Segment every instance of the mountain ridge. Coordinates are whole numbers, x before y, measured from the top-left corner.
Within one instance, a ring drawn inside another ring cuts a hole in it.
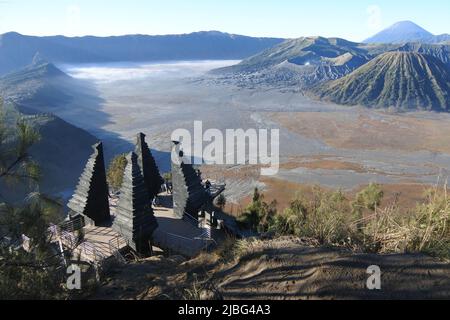
[[[217,77],[219,81],[224,81],[228,83],[236,83],[240,86],[253,88],[262,85],[304,91],[320,83],[338,79],[347,75],[381,54],[388,52],[415,52],[430,55],[442,61],[450,69],[450,46],[445,45],[414,43],[398,44],[369,44],[357,43],[338,38],[310,37],[301,38],[288,40],[240,62],[239,64],[214,70],[210,73]]]
[[[6,74],[0,78],[0,94],[5,100],[10,101],[19,106],[26,105],[30,108],[35,109],[36,112],[52,112],[52,109],[61,107],[74,99],[78,94],[82,95],[81,82],[77,81],[59,69],[53,64],[43,60],[38,60],[17,71]]]
[[[130,35],[106,37],[87,36],[81,37],[50,36],[40,37],[23,35],[16,32],[12,32],[0,35],[0,75],[14,71],[27,66],[38,52],[47,60],[57,64],[86,63],[117,62],[127,61],[134,62],[141,62],[171,60],[203,60],[207,59],[228,60],[238,60],[246,58],[283,41],[283,38],[258,38],[212,31],[206,31],[186,34],[174,35]]]

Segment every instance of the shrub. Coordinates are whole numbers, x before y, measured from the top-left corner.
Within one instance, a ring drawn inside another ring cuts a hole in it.
[[[367,209],[371,211],[375,211],[379,207],[384,196],[384,192],[382,190],[380,185],[372,183],[367,187],[357,194],[355,201],[352,203],[353,211],[361,216],[363,209]]]
[[[238,222],[248,228],[261,233],[269,231],[272,224],[277,214],[277,202],[273,201],[269,203],[264,202],[264,195],[261,194],[257,188],[255,188],[253,199],[252,203],[247,207],[242,215],[238,218]]]
[[[370,217],[365,224],[364,233],[364,247],[366,251],[386,253],[391,252],[422,252],[437,256],[444,258],[450,258],[450,201],[446,192],[440,192],[436,189],[428,192],[427,202],[417,205],[417,208],[406,217],[400,215],[395,208],[388,208],[380,210]]]
[[[318,190],[316,193],[316,197],[314,206],[310,212],[306,217],[303,229],[303,236],[317,239],[321,244],[335,244],[345,242],[351,234],[351,231],[349,227],[351,224],[349,212],[351,211],[347,200],[341,191],[338,191],[331,193]]]
[[[450,258],[450,199],[447,194],[447,186],[442,192],[436,188],[428,192],[427,201],[419,205],[407,215],[401,214],[399,208],[395,205],[380,208],[383,192],[379,185],[372,184],[357,194],[353,202],[349,201],[341,191],[331,192],[324,191],[319,188],[315,188],[312,200],[307,200],[299,194],[282,213],[277,214],[274,204],[269,205],[261,200],[265,197],[256,190],[252,204],[246,210],[241,219],[256,230],[260,232],[270,231],[279,236],[287,236],[292,235],[298,237],[316,239],[321,245],[344,246],[366,252],[383,253],[421,252],[444,258]],[[364,210],[372,211],[371,215],[362,216]],[[234,250],[240,245],[236,244]]]
[[[107,173],[107,179],[109,187],[114,191],[118,191],[122,185],[124,172],[127,164],[126,154],[122,154],[117,156],[111,161]]]
[[[167,182],[171,182],[172,180],[172,173],[170,172],[166,173],[163,174],[163,179]]]
[[[223,211],[226,205],[227,201],[227,200],[224,194],[220,194],[217,199],[216,202],[217,206]]]
[[[317,239],[321,244],[334,244],[345,241],[350,233],[349,226],[350,226],[349,215],[350,208],[347,200],[341,191],[333,192],[325,192],[320,189],[316,188],[314,194],[314,199],[309,202],[298,196],[282,214],[274,218],[273,223],[269,228],[279,235],[294,235],[300,237],[304,237]]]

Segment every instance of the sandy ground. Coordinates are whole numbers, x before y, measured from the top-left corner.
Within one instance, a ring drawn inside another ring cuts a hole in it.
[[[450,116],[446,114],[422,113],[395,115],[353,107],[343,107],[311,100],[299,93],[267,89],[253,90],[205,81],[205,72],[211,68],[234,63],[229,61],[215,62],[199,62],[150,66],[132,65],[66,66],[65,70],[74,76],[89,82],[98,94],[98,105],[83,105],[81,101],[56,113],[64,119],[92,133],[104,141],[107,160],[117,153],[131,151],[135,134],[141,131],[148,135],[149,145],[154,149],[161,171],[169,171],[170,135],[174,129],[184,128],[192,131],[194,120],[202,120],[205,131],[209,128],[225,129],[272,128],[280,129],[281,170],[274,178],[297,185],[319,185],[329,188],[341,188],[349,192],[372,182],[390,185],[434,184],[447,178],[450,166]],[[218,168],[203,168],[212,175],[223,172],[228,186],[227,195],[233,203],[251,193],[254,187],[269,189],[257,171],[250,173],[240,167],[227,168],[214,172]]]
[[[155,257],[143,262],[130,264],[122,270],[118,270],[106,280],[92,299],[182,299],[192,297],[188,293],[197,292],[194,298],[235,299],[292,299],[296,300],[323,299],[450,299],[450,265],[422,255],[382,255],[352,254],[346,251],[308,246],[299,239],[286,238],[277,240],[256,243],[241,258],[229,263],[222,263],[215,254],[202,255],[193,260],[184,262],[182,257],[163,258]],[[366,286],[368,277],[367,268],[375,264],[381,268],[381,290],[368,290]]]

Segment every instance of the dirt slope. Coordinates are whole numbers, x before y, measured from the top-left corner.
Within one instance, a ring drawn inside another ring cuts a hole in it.
[[[193,260],[185,262],[179,257],[169,259],[161,258],[153,258],[146,262],[130,265],[112,275],[92,298],[97,299],[172,299],[195,298],[254,299],[433,299],[450,298],[450,264],[422,255],[378,255],[356,254],[339,250],[308,246],[298,239],[281,239],[272,241],[258,242],[247,247],[247,253],[233,263],[221,263],[216,254],[203,255]],[[367,268],[372,265],[378,265],[382,271],[382,289],[378,291],[366,290]]]

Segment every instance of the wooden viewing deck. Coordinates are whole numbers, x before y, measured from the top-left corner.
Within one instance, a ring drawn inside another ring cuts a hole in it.
[[[97,263],[112,257],[117,257],[118,254],[128,246],[127,241],[118,233],[108,227],[85,226],[82,230],[83,236],[80,241],[75,234],[76,233],[61,230],[58,232],[57,239],[61,241],[62,245],[73,250],[72,255],[76,260],[79,256],[80,260],[91,263]]]

